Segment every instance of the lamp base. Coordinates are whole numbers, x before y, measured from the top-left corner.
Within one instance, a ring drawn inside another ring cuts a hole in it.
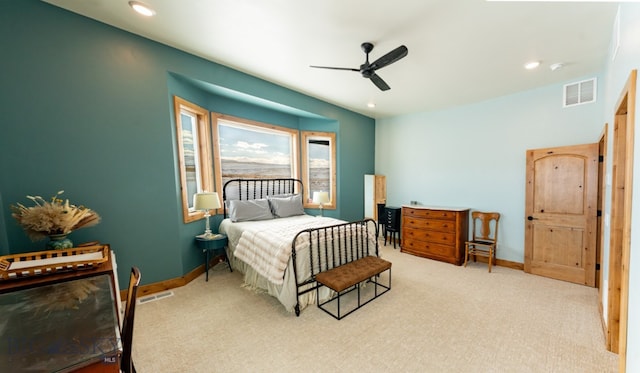
[[[209,219],[210,215],[209,210],[206,210],[204,215],[206,220],[205,230],[204,234],[196,236],[198,238],[202,239],[206,239],[208,240],[217,238],[221,236],[220,234],[212,234],[212,232],[210,228]]]

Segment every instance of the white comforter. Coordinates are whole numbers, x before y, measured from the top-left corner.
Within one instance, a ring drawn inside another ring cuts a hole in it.
[[[284,275],[291,256],[293,240],[296,234],[302,230],[344,223],[344,221],[326,217],[318,217],[307,215],[294,216],[294,217],[251,222],[226,223],[222,228],[227,234],[238,229],[243,230],[234,251],[234,256],[249,265],[270,282],[276,285],[281,285],[284,281]],[[300,238],[296,246],[298,250],[305,250],[309,241]]]

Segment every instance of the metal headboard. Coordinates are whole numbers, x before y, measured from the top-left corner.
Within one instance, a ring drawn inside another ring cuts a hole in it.
[[[226,201],[231,200],[244,200],[261,199],[273,195],[292,194],[301,193],[303,189],[303,184],[301,180],[292,178],[273,178],[269,179],[232,179],[226,182],[223,187],[224,217],[227,218],[227,206]]]

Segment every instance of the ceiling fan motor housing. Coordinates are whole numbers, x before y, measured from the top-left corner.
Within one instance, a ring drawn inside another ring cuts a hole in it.
[[[372,51],[374,46],[373,44],[368,42],[365,42],[361,44],[361,46],[362,50],[367,54],[371,52]]]

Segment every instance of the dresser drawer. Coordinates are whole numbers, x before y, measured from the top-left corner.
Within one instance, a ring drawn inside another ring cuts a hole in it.
[[[456,241],[456,236],[455,232],[451,233],[419,229],[412,228],[408,228],[403,229],[403,234],[402,239],[412,239],[422,241],[442,244],[446,244],[454,246]]]
[[[439,259],[450,258],[455,262],[456,252],[456,246],[445,245],[417,240],[409,238],[403,238],[402,245],[402,251],[422,256]]]
[[[402,206],[402,240],[401,251],[415,255],[459,265],[464,261],[464,250],[465,242],[468,238],[468,209],[458,208],[454,209]]]
[[[455,233],[456,228],[455,223],[449,220],[430,220],[408,216],[404,216],[402,225],[408,228],[414,228],[430,230]]]
[[[403,211],[405,216],[409,216],[419,218],[424,218],[444,220],[456,220],[456,212],[453,211],[441,210],[419,209],[409,208],[405,208]]]

